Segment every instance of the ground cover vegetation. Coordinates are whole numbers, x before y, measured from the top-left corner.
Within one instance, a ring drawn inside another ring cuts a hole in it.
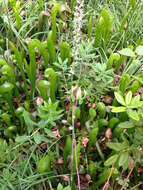
[[[67,1],[25,0],[0,0],[0,190],[78,190],[139,190],[143,189],[143,19],[143,0],[71,0]]]

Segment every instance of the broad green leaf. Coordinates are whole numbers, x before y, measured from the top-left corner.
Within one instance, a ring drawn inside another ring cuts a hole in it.
[[[136,101],[135,103],[134,101],[132,105],[132,101],[130,105],[128,105],[128,108],[133,108],[131,109],[142,107],[143,105],[143,101]]]
[[[49,119],[45,120],[44,119],[40,121],[37,123],[37,126],[41,129],[45,128],[48,124],[49,123]]]
[[[124,100],[123,95],[122,97],[119,93],[115,92],[114,94],[117,100],[120,104],[125,106],[126,105]]]
[[[63,190],[63,186],[59,183],[57,189],[58,190]]]
[[[138,96],[133,97],[131,101],[131,105],[135,105],[137,104],[135,103],[140,101],[140,95],[136,95]]]
[[[114,174],[116,175],[120,173],[119,172],[117,168],[114,168],[113,173]],[[111,168],[111,170],[112,170],[112,169]]]
[[[89,115],[91,120],[92,120],[96,117],[96,113],[95,109],[91,107],[89,110]]]
[[[135,57],[135,53],[129,48],[125,48],[121,50],[118,52],[122,55],[131,57]]]
[[[71,188],[72,187],[68,186],[63,189],[65,190],[71,190]]]
[[[133,123],[131,122],[125,121],[127,122],[122,122],[117,126],[121,128],[126,128],[126,129],[135,127]]]
[[[119,162],[119,167],[123,166],[126,162],[127,161],[129,156],[128,152],[124,152],[120,155]]]
[[[137,54],[137,55],[142,56],[143,56],[143,45],[141,45],[137,47],[135,51]]]
[[[131,110],[127,110],[129,111],[127,112],[130,118],[135,119],[133,120],[139,121],[140,119],[140,118],[137,112],[130,109]]]
[[[14,85],[8,82],[3,83],[5,84],[0,85],[0,94],[5,93],[11,92],[14,87]]]
[[[129,166],[129,160],[127,159],[125,163],[124,163],[122,167],[124,169],[122,170],[127,170]]]
[[[140,82],[142,85],[143,83],[143,78],[141,77],[133,76],[133,78],[134,78]]]
[[[125,98],[125,102],[128,106],[130,104],[132,97],[132,93],[133,92],[129,91],[126,96]]]
[[[118,143],[114,142],[116,143],[111,142],[107,142],[106,145],[113,150],[118,151],[124,150],[124,149],[128,147],[128,145],[124,143],[120,143],[116,142]]]
[[[120,106],[121,107],[116,107],[110,106],[108,107],[112,109],[111,112],[117,113],[124,112],[126,111],[126,107]]]
[[[36,132],[33,136],[34,138],[34,142],[35,140],[36,144],[40,144],[42,142],[42,138],[39,132]]]
[[[52,131],[46,128],[44,130],[47,134],[49,137],[53,138],[57,138]]]
[[[106,166],[110,166],[116,162],[118,158],[118,156],[120,155],[116,154],[112,156],[105,161],[104,165]]]
[[[15,140],[17,143],[21,143],[29,140],[31,138],[28,136],[19,136],[15,138]]]

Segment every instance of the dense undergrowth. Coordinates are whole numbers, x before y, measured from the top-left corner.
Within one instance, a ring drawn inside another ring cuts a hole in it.
[[[47,1],[41,0],[0,0],[0,190],[45,190],[49,189],[66,190],[81,190],[85,189],[94,190],[139,190],[143,189],[143,76],[143,15],[142,11],[143,5],[143,0],[106,0],[102,1],[96,0]]]

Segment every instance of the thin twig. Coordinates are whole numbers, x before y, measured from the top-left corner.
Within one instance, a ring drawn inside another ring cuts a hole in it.
[[[103,187],[102,190],[108,190],[108,188],[110,184],[110,179],[112,175],[114,169],[114,165],[113,164],[108,178],[107,181]]]
[[[132,173],[132,172],[135,167],[138,160],[143,152],[143,147],[142,147],[137,156],[134,163],[133,162],[133,167],[131,168],[129,173],[126,179],[125,180],[123,185],[120,190],[123,190],[129,178]]]
[[[78,189],[81,190],[80,183],[79,171],[78,168],[77,155],[76,142],[76,138],[74,143],[75,151],[75,159],[76,169],[78,181]]]

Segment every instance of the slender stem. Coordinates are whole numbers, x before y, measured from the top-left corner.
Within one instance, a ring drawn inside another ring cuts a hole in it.
[[[129,173],[126,179],[125,180],[123,185],[120,190],[123,190],[128,180],[131,175],[133,170],[135,167],[138,160],[143,152],[143,147],[142,147],[136,158],[134,164],[133,162],[133,167],[131,168]]]
[[[71,158],[72,162],[71,177],[71,188],[72,190],[73,176],[73,154],[74,150],[73,152],[74,148],[74,143],[73,143],[75,139],[74,125],[74,119],[75,107],[73,102],[72,104],[72,160]]]
[[[74,128],[75,120],[75,107],[76,103],[72,103],[72,163],[71,178],[71,188],[72,190],[73,176],[73,160],[74,154],[73,156],[74,152],[74,148],[75,150],[75,160],[76,170],[78,181],[78,189],[81,190],[80,184],[80,180],[78,166],[77,156],[76,141],[75,132]]]
[[[133,190],[137,187],[138,187],[143,184],[141,181],[140,183],[129,189],[129,190]]]
[[[109,182],[111,177],[114,170],[114,166],[113,164],[108,178],[107,181],[103,187],[102,190],[107,190],[109,186]]]

